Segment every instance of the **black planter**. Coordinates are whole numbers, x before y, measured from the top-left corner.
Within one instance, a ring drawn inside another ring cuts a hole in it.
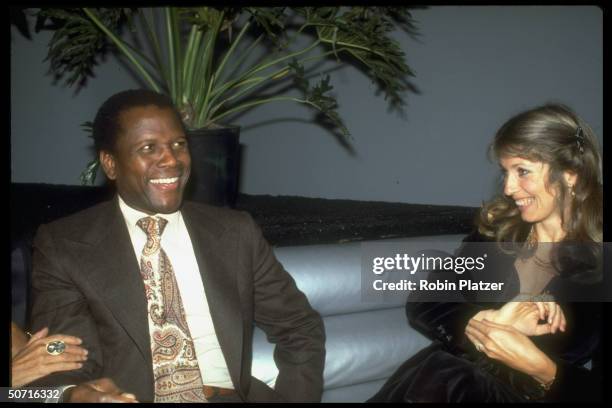
[[[186,192],[186,198],[192,200],[219,206],[234,207],[237,195],[238,185],[240,153],[239,144],[240,127],[228,127],[217,129],[201,129],[188,131],[187,136],[191,155],[192,165],[190,180]]]

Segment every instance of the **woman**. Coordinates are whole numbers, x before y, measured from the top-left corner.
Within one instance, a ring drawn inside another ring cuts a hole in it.
[[[15,323],[11,323],[11,387],[21,387],[54,372],[72,370],[82,367],[82,362],[87,359],[88,351],[79,346],[82,342],[79,338],[60,334],[48,336],[48,329],[44,328],[28,337]]]
[[[601,243],[603,220],[601,172],[601,160],[596,141],[590,128],[570,109],[561,105],[546,105],[522,113],[510,119],[498,131],[491,146],[491,152],[500,164],[504,177],[503,192],[482,208],[477,222],[478,232],[467,237],[458,252],[459,256],[479,255],[485,242],[497,242],[494,265],[505,281],[506,300],[518,296],[529,301],[497,304],[468,302],[458,303],[408,302],[407,311],[411,325],[434,340],[432,344],[405,362],[370,401],[375,402],[403,401],[408,402],[520,402],[536,400],[551,401],[581,401],[600,400],[602,391],[600,330],[602,303],[560,303],[551,300],[579,292],[585,282],[597,281],[600,276],[601,254],[596,243]],[[591,371],[582,366],[591,360]],[[580,243],[576,252],[570,244]]]

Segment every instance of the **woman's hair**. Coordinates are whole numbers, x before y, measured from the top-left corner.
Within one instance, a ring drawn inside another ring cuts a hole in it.
[[[563,172],[568,171],[577,175],[570,202],[569,220],[564,218],[565,211],[561,211],[562,221],[566,234],[564,241],[581,242],[601,242],[603,222],[602,179],[601,157],[596,139],[590,127],[566,106],[558,104],[548,104],[521,113],[508,120],[497,132],[489,150],[490,155],[497,161],[503,157],[519,157],[529,160],[547,163],[550,167],[546,187],[557,189],[556,201],[560,209],[565,208],[569,196],[567,187],[563,181]],[[514,201],[502,193],[484,205],[477,218],[477,225],[480,233],[499,242],[524,242],[531,230],[531,224],[524,222]]]

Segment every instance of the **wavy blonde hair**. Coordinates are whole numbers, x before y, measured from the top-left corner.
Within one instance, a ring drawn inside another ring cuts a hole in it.
[[[519,157],[532,161],[546,162],[550,167],[546,186],[557,189],[556,199],[559,208],[566,208],[568,188],[562,181],[563,172],[568,171],[577,175],[570,204],[569,219],[565,218],[562,210],[562,222],[566,231],[565,241],[580,242],[602,242],[603,212],[602,161],[597,141],[591,128],[568,107],[560,104],[547,104],[518,114],[507,121],[497,132],[493,141],[489,147],[489,153],[496,162],[502,157]],[[524,222],[514,201],[500,192],[496,197],[483,205],[476,222],[480,233],[499,242],[522,242],[526,240],[531,228],[531,224]]]

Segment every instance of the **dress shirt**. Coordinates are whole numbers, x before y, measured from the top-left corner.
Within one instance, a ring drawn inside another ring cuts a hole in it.
[[[199,269],[190,237],[186,228],[181,212],[179,211],[169,214],[156,214],[151,217],[165,218],[168,222],[161,236],[161,246],[166,253],[172,265],[176,278],[186,316],[187,322],[194,345],[203,383],[207,385],[225,388],[234,388],[213,324]],[[129,207],[119,195],[119,206],[126,222],[136,258],[140,264],[141,254],[147,239],[144,231],[136,224],[138,220],[149,215]]]

